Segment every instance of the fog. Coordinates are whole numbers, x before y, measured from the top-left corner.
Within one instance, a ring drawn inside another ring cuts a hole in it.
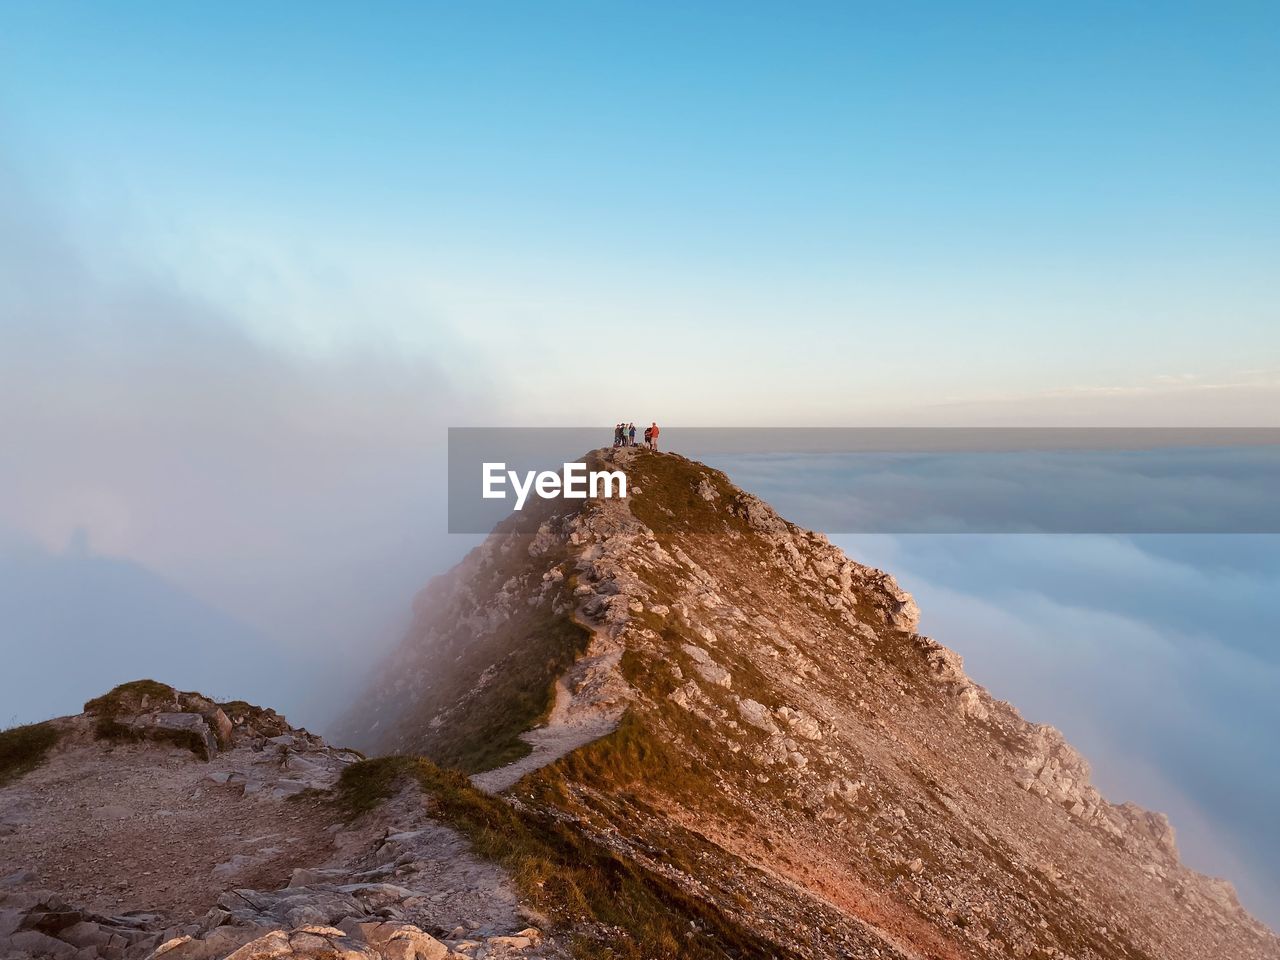
[[[7,668],[0,672],[0,721],[26,720],[77,711],[82,700],[118,682],[146,675],[229,694],[253,690],[299,722],[322,726],[369,662],[398,636],[414,591],[467,548],[466,539],[443,537],[443,426],[454,418],[484,415],[483,380],[470,371],[465,387],[432,359],[367,350],[317,356],[291,355],[251,337],[238,318],[186,291],[176,280],[100,248],[82,249],[49,207],[39,207],[10,172],[0,171],[0,568],[0,642]]]

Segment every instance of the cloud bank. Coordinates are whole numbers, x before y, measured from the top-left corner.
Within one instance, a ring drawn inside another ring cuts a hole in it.
[[[1247,907],[1275,926],[1280,921],[1280,838],[1274,830],[1274,812],[1280,805],[1280,771],[1267,762],[1280,721],[1280,656],[1271,634],[1280,617],[1280,536],[1035,536],[842,536],[835,540],[857,559],[891,570],[921,604],[923,630],[964,655],[969,674],[1034,721],[1057,725],[1092,763],[1096,785],[1113,801],[1131,800],[1171,815],[1185,860],[1198,869],[1232,879]]]
[[[1192,446],[1151,449],[1106,449],[922,452],[870,452],[811,455],[777,454],[707,457],[748,489],[769,488],[775,506],[801,525],[830,532],[910,533],[1280,533],[1280,444],[1249,446]]]

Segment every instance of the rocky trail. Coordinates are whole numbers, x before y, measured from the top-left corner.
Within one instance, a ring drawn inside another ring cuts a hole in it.
[[[572,751],[611,733],[617,726],[626,707],[626,689],[619,676],[619,669],[624,647],[606,627],[590,623],[577,611],[574,621],[592,634],[587,650],[556,683],[553,704],[545,724],[521,734],[521,739],[530,745],[532,752],[512,763],[473,775],[470,782],[485,792],[498,793],[510,787],[526,775],[549,765]]]
[[[241,718],[195,695],[170,693],[177,701],[148,712],[128,703],[110,714],[112,738],[103,737],[103,716],[84,715],[58,720],[59,741],[44,764],[0,790],[0,958],[49,957],[59,960],[206,960],[278,957],[406,958],[562,956],[559,946],[531,925],[510,878],[500,867],[473,854],[469,843],[456,830],[431,818],[419,793],[411,787],[354,820],[336,804],[330,791],[358,754],[334,748],[265,710]],[[174,728],[185,731],[182,743],[169,739]]]

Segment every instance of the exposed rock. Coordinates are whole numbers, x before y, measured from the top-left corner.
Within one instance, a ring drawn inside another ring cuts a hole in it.
[[[765,706],[754,700],[748,698],[737,701],[737,709],[742,718],[753,726],[770,734],[777,734],[778,728],[771,717],[769,711]]]
[[[224,743],[210,743],[207,762],[185,750],[175,753],[170,735],[213,734],[220,709],[201,697],[146,680],[91,701],[91,713],[60,720],[60,749],[46,764],[0,790],[0,817],[21,821],[24,829],[0,846],[0,958],[50,957],[80,960],[222,960],[229,956],[416,958],[450,956],[451,948],[428,931],[451,928],[462,921],[491,958],[528,954],[510,945],[529,925],[505,870],[475,856],[460,833],[431,819],[419,796],[399,795],[349,824],[335,805],[309,797],[306,790],[330,787],[357,755],[289,725],[277,714],[238,703],[221,712],[233,728]],[[565,956],[553,938],[530,951],[546,958]],[[35,887],[41,875],[58,880],[58,894]],[[85,902],[117,904],[110,912],[83,908]],[[16,869],[21,861],[37,864],[40,870]],[[112,723],[103,736],[102,718]]]
[[[631,494],[626,500],[597,500],[507,521],[451,573],[432,582],[415,603],[415,624],[348,719],[344,731],[363,747],[449,756],[460,739],[484,740],[475,712],[495,682],[524,683],[532,703],[540,690],[554,689],[553,718],[563,702],[598,709],[591,690],[613,683],[610,704],[626,706],[628,724],[587,763],[548,768],[551,751],[507,769],[522,776],[543,769],[535,791],[507,773],[481,772],[476,779],[656,870],[686,893],[739,919],[781,955],[1068,960],[1142,958],[1166,960],[1273,960],[1280,952],[1275,936],[1242,912],[1229,890],[1181,865],[1165,818],[1108,801],[1091,785],[1085,760],[1052,728],[1029,723],[969,678],[959,655],[918,633],[918,605],[888,573],[853,562],[821,535],[800,529],[716,471],[676,455],[620,450],[594,453],[592,463],[627,470]],[[586,623],[594,644],[606,637],[611,660],[589,680],[546,674],[546,623]],[[533,710],[523,740],[534,744],[545,714]],[[1054,876],[1036,870],[1051,850]]]
[[[439,960],[448,956],[451,951],[445,944],[412,925],[393,921],[379,921],[358,923],[348,922],[343,925],[352,935],[375,948],[381,956],[391,960]]]
[[[917,633],[916,604],[887,573],[852,562],[820,535],[799,529],[715,471],[675,456],[618,450],[595,457],[628,470],[633,496],[517,516],[416,600],[414,625],[346,726],[373,750],[425,751],[471,771],[516,756],[473,777],[567,849],[593,851],[593,874],[620,903],[609,922],[581,918],[582,887],[549,918],[521,902],[514,879],[439,821],[412,788],[350,822],[318,796],[357,758],[263,710],[139,680],[87,704],[85,717],[62,719],[66,731],[48,764],[0,791],[0,871],[18,879],[0,887],[0,957],[37,954],[86,960],[316,958],[564,957],[567,939],[603,955],[626,946],[626,896],[647,889],[679,920],[676,934],[642,955],[720,955],[740,957],[979,960],[1276,960],[1277,938],[1243,911],[1229,884],[1201,876],[1180,864],[1172,827],[1164,816],[1105,799],[1090,783],[1087,763],[1054,728],[1029,723],[970,679],[955,652]],[[564,878],[539,865],[520,878],[543,897],[559,892]],[[38,877],[57,878],[59,896],[34,889]],[[503,831],[490,829],[485,845],[502,849]],[[53,817],[76,831],[48,829]]]
[[[380,955],[367,945],[348,937],[343,931],[330,927],[310,925],[288,931],[276,930],[250,942],[229,955],[228,960],[274,960],[278,958],[298,958],[302,960],[357,960],[361,958],[377,959]]]
[[[732,675],[728,670],[713,660],[708,652],[697,646],[690,644],[686,644],[681,648],[694,660],[693,667],[694,671],[705,681],[728,689],[732,684]]]
[[[786,724],[790,733],[806,740],[815,741],[822,739],[822,732],[819,723],[813,718],[800,711],[784,706],[775,711],[775,715]]]
[[[206,718],[219,746],[225,749],[231,747],[233,740],[234,726],[224,711],[219,707],[215,707],[210,715]]]
[[[959,711],[964,716],[979,721],[988,719],[989,711],[984,703],[978,690],[973,686],[962,691],[959,696]]]

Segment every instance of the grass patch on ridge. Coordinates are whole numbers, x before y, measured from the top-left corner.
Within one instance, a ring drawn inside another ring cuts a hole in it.
[[[84,712],[108,716],[113,716],[118,713],[138,710],[144,698],[151,704],[168,704],[174,701],[176,694],[175,688],[163,683],[149,679],[142,679],[121,684],[113,688],[105,694],[87,701],[84,705]]]
[[[553,703],[555,683],[589,645],[590,633],[566,616],[546,615],[519,626],[519,640],[511,641],[504,636],[497,642],[485,643],[486,648],[509,646],[511,651],[491,669],[481,694],[457,698],[449,708],[447,722],[424,737],[424,751],[434,762],[469,774],[502,766],[525,756],[532,748],[519,736],[545,719]],[[460,671],[455,683],[460,686],[468,682],[468,675]],[[477,661],[483,661],[483,651],[466,651]]]
[[[40,765],[45,759],[49,751],[60,740],[61,732],[52,721],[43,722],[12,727],[0,732],[0,786],[7,785]]]
[[[360,762],[345,769],[337,787],[338,800],[352,816],[371,810],[407,782],[415,782],[430,800],[430,813],[466,835],[476,853],[503,866],[510,872],[526,900],[558,922],[584,931],[573,942],[575,956],[597,960],[619,960],[741,958],[777,958],[789,956],[783,950],[733,922],[713,905],[687,894],[673,882],[583,835],[569,823],[513,805],[475,789],[459,772],[441,769],[425,759],[398,756]]]

